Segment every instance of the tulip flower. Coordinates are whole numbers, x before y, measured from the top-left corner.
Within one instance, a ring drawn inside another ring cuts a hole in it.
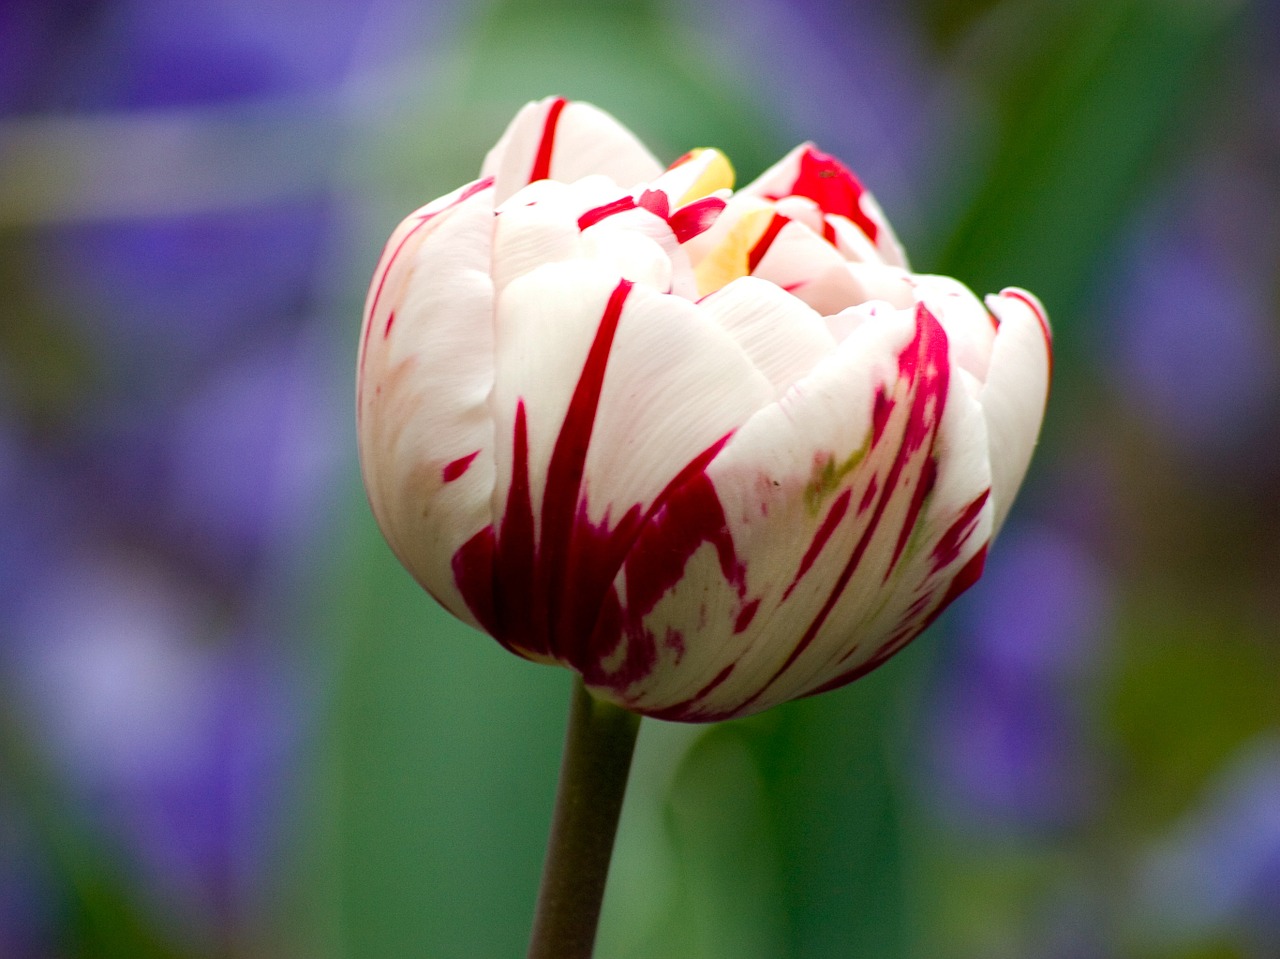
[[[550,99],[525,106],[487,157],[479,179],[409,215],[388,242],[367,298],[359,362],[359,438],[365,482],[377,521],[400,560],[443,606],[523,657],[575,669],[593,694],[644,715],[687,721],[720,720],[842,685],[878,666],[909,642],[974,581],[1026,470],[1045,407],[1051,342],[1044,312],[1031,294],[1011,288],[982,302],[954,279],[914,274],[875,200],[840,162],[806,143],[736,193],[728,160],[716,150],[694,150],[666,169],[618,122],[588,104]]]
[[[665,168],[623,126],[591,105],[552,98],[524,107],[486,158],[479,178],[409,215],[387,242],[366,301],[358,370],[358,430],[364,479],[375,516],[397,557],[444,607],[526,659],[564,665],[578,674],[552,831],[529,955],[533,959],[589,958],[640,715],[694,722],[731,718],[848,683],[886,661],[975,581],[1027,467],[1046,405],[1051,336],[1036,298],[1013,288],[981,301],[955,279],[914,274],[877,203],[840,161],[805,143],[737,193],[729,161],[715,149],[695,149]]]

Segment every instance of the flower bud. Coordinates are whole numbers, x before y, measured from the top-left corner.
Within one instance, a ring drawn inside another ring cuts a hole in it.
[[[1051,366],[1050,332],[1037,299],[1013,288],[981,301],[952,278],[914,274],[878,205],[842,163],[805,143],[737,193],[728,160],[716,150],[695,150],[664,169],[628,130],[591,105],[553,98],[525,106],[484,161],[481,178],[415,211],[397,228],[385,248],[367,298],[359,358],[358,427],[363,475],[373,511],[393,551],[421,584],[450,611],[523,657],[574,668],[594,694],[646,715],[685,721],[720,720],[842,685],[872,670],[908,643],[980,575],[986,552],[1026,471],[1044,411]]]

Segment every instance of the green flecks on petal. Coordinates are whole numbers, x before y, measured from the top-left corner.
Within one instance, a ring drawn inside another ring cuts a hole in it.
[[[814,516],[820,512],[825,501],[838,490],[845,478],[862,462],[870,448],[871,438],[869,433],[863,445],[842,462],[837,463],[834,455],[828,454],[815,458],[813,474],[804,491],[804,498],[807,510]]]

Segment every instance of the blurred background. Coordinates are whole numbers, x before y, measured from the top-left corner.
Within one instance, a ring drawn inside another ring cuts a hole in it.
[[[408,210],[468,180],[519,104],[553,92],[593,101],[614,113],[666,160],[700,144],[724,147],[744,183],[803,138],[845,159],[878,196],[920,271],[953,273],[981,293],[1020,284],[1041,295],[1056,326],[1056,380],[1041,450],[985,578],[925,637],[873,676],[835,693],[711,728],[645,723],[598,944],[600,959],[1277,959],[1280,944],[1280,3],[1221,0],[708,0],[702,3],[542,0],[5,0],[0,5],[0,958],[5,959],[480,959],[523,955],[549,819],[569,687],[568,674],[524,663],[449,619],[409,581],[379,537],[360,488],[353,436],[353,373],[360,307],[382,240]]]

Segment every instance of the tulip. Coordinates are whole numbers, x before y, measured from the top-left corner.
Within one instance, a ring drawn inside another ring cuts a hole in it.
[[[394,231],[381,258],[366,302],[358,372],[358,428],[363,475],[374,514],[398,559],[445,608],[523,657],[576,670],[592,695],[638,714],[682,721],[722,720],[844,685],[878,666],[913,639],[976,579],[1028,466],[1044,412],[1051,367],[1050,332],[1043,309],[1031,293],[1009,288],[982,301],[954,279],[913,273],[878,204],[841,162],[806,143],[736,193],[728,160],[715,149],[694,150],[665,169],[627,129],[593,106],[552,98],[523,107],[483,164],[480,178],[417,210]]]

